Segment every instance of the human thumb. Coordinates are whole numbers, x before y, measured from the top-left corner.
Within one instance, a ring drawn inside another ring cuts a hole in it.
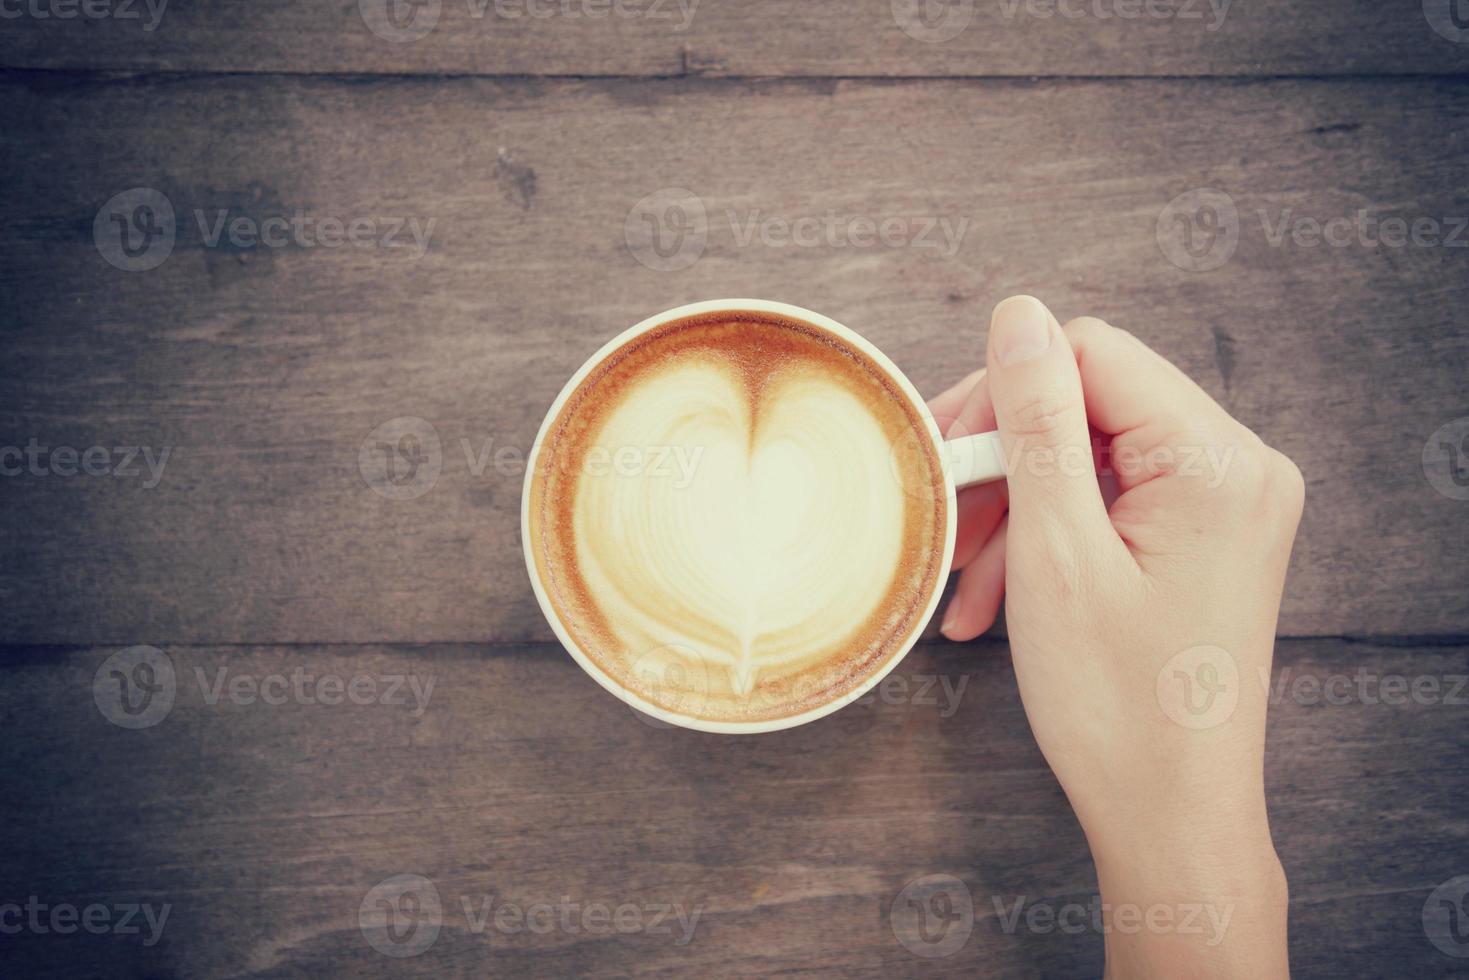
[[[989,387],[1004,450],[1009,484],[1010,532],[1012,540],[1035,531],[1085,534],[1108,524],[1094,466],[1081,379],[1072,348],[1052,313],[1036,298],[1020,294],[1004,300],[995,309],[990,327],[987,358]]]

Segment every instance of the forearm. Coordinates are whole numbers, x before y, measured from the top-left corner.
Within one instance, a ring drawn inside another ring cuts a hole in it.
[[[1287,883],[1261,814],[1260,820],[1228,829],[1210,825],[1206,816],[1194,825],[1165,822],[1136,826],[1092,841],[1102,898],[1107,978],[1260,978],[1266,980],[1288,977],[1287,934]]]

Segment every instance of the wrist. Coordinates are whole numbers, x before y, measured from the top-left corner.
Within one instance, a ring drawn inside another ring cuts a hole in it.
[[[1102,901],[1108,976],[1142,977],[1187,975],[1205,977],[1249,976],[1267,978],[1289,976],[1286,949],[1288,886],[1263,817],[1257,821],[1222,826],[1214,821],[1140,823],[1125,833],[1091,839]]]
[[[1262,798],[1256,806],[1216,806],[1211,812],[1175,813],[1168,807],[1149,817],[1138,815],[1124,825],[1083,823],[1100,880],[1135,883],[1170,881],[1182,886],[1211,887],[1239,877],[1250,883],[1279,873],[1280,863],[1272,841]]]
[[[1220,870],[1240,866],[1278,866],[1270,832],[1262,772],[1225,778],[1215,770],[1207,777],[1150,779],[1072,800],[1100,872],[1153,878],[1166,875],[1176,879],[1182,874],[1208,879]]]

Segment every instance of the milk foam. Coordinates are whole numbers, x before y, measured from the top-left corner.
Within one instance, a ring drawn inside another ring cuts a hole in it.
[[[557,611],[583,651],[619,683],[668,710],[715,719],[756,719],[791,715],[837,696],[880,667],[920,625],[915,620],[935,585],[943,542],[944,499],[934,486],[937,461],[923,454],[895,468],[892,445],[920,424],[875,366],[809,331],[794,337],[785,325],[755,322],[675,331],[601,377],[589,377],[546,447],[555,462],[536,473],[542,500],[537,563]]]

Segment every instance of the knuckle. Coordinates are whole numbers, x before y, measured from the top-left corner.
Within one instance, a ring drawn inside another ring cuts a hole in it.
[[[1250,503],[1263,496],[1267,478],[1265,458],[1266,447],[1251,433],[1246,433],[1245,438],[1230,440],[1228,446],[1231,451],[1231,463],[1222,487],[1230,499],[1241,502]]]
[[[1241,516],[1255,521],[1263,517],[1277,517],[1291,522],[1298,519],[1304,507],[1305,483],[1299,467],[1288,457],[1263,443],[1255,434],[1248,431],[1237,446],[1224,486],[1227,496]]]
[[[1091,339],[1097,337],[1121,332],[1100,318],[1092,316],[1082,316],[1069,321],[1062,329],[1072,341]]]
[[[1272,448],[1268,448],[1269,468],[1269,492],[1272,502],[1276,504],[1282,513],[1292,518],[1298,518],[1304,509],[1306,488],[1304,476],[1298,465],[1286,455]]]
[[[1012,435],[1045,440],[1075,424],[1079,406],[1059,391],[1051,390],[1042,390],[1029,394],[1006,414],[1008,426]]]
[[[1074,535],[1055,522],[1039,519],[1019,523],[1014,536],[1022,546],[1015,549],[1015,574],[1025,591],[1046,596],[1055,602],[1069,604],[1080,595],[1092,592],[1088,562]]]
[[[1132,332],[1124,328],[1113,326],[1111,330],[1111,337],[1118,345],[1141,350],[1147,352],[1151,350],[1145,342]]]
[[[1128,345],[1141,343],[1133,333],[1095,316],[1082,316],[1069,321],[1062,329],[1074,346],[1086,346],[1091,344]]]

